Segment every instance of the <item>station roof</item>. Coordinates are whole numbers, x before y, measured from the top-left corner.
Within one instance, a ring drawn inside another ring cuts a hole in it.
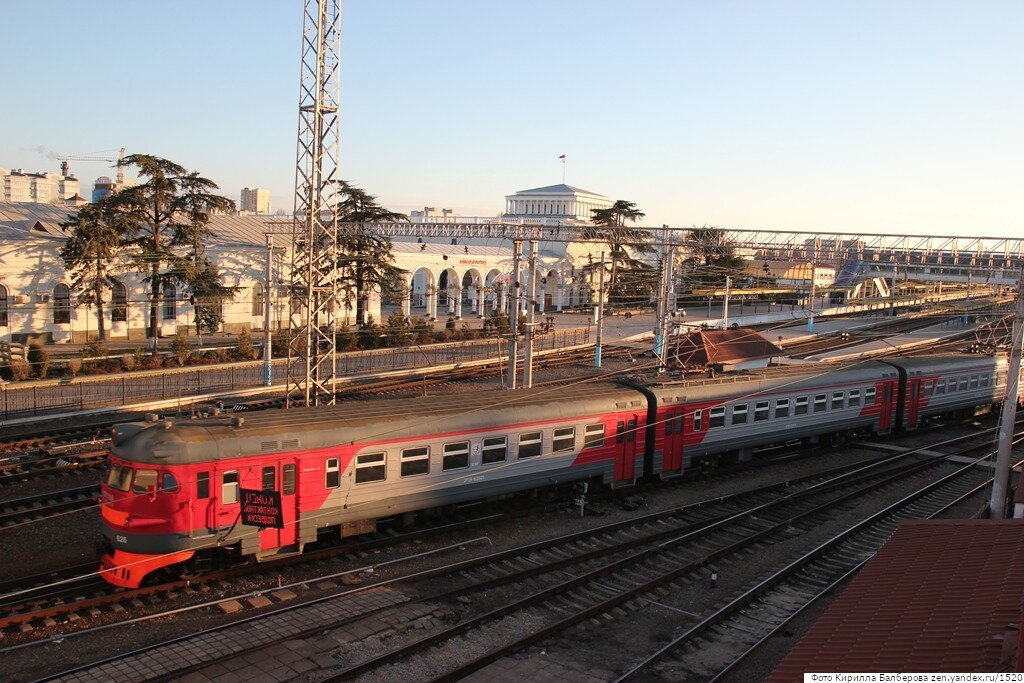
[[[700,329],[681,336],[676,343],[675,355],[679,364],[685,367],[699,367],[714,364],[731,364],[783,355],[783,351],[750,328],[737,328],[735,329]]]
[[[604,197],[604,195],[579,188],[562,183],[554,185],[517,191],[514,195],[541,194],[575,195],[580,194],[598,197]]]
[[[1024,520],[906,520],[766,680],[772,683],[802,681],[804,672],[834,671],[851,672],[979,672],[1022,671],[1018,657],[1021,619],[1021,598],[1024,593]]]

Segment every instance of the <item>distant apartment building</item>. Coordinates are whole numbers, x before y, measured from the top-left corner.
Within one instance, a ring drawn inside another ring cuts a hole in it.
[[[241,192],[241,199],[239,209],[239,213],[248,213],[261,215],[271,213],[271,203],[269,190],[262,188],[243,188]]]
[[[446,208],[438,209],[434,207],[424,207],[423,211],[414,210],[409,213],[410,222],[417,223],[446,222],[451,222],[459,220],[459,218],[452,209]]]
[[[65,204],[65,200],[76,198],[80,189],[80,184],[77,178],[56,173],[27,173],[20,169],[12,170],[0,168],[0,179],[2,183],[0,190],[0,201],[9,202]]]

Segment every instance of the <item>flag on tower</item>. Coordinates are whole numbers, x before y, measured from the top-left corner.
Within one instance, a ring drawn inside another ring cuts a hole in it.
[[[559,159],[564,162],[566,158],[566,155],[564,154],[559,156]]]

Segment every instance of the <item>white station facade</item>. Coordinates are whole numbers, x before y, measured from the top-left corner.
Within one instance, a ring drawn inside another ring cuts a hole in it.
[[[48,203],[0,203],[0,342],[83,342],[97,335],[96,311],[80,301],[59,255],[67,235],[60,226],[75,209]],[[405,272],[405,285],[394,301],[382,302],[379,292],[370,295],[366,311],[381,323],[383,309],[438,320],[488,316],[496,310],[509,311],[511,285],[528,282],[528,254],[524,256],[518,276],[512,274],[513,246],[507,239],[453,240],[449,243],[424,242],[411,238],[393,239],[394,264]],[[289,323],[290,238],[287,220],[280,217],[213,215],[209,225],[213,234],[207,252],[222,274],[223,284],[237,288],[234,298],[221,301],[222,333],[264,329],[265,306],[270,306],[272,329],[286,328]],[[536,311],[543,313],[591,304],[593,284],[581,276],[580,267],[594,261],[594,245],[570,245],[557,241],[544,241],[538,246]],[[509,213],[490,220],[554,224],[587,223],[587,212],[613,204],[609,198],[565,185],[556,185],[517,193],[507,198]],[[126,262],[113,264],[103,319],[109,340],[145,340],[149,309],[149,289]],[[159,303],[160,335],[195,334],[190,293],[167,283]],[[274,233],[273,281],[266,283],[266,233]],[[355,324],[355,301],[345,301],[339,316],[339,326]]]

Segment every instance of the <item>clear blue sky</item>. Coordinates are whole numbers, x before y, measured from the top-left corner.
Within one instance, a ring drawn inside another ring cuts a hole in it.
[[[648,215],[645,225],[711,224],[726,227],[1020,236],[1024,210],[1024,52],[1021,48],[1024,5],[1020,0],[739,2],[566,0],[347,0],[343,6],[342,175],[380,197],[389,208],[450,207],[464,215],[493,215],[503,210],[506,193],[562,181],[558,155],[567,154],[567,183],[637,203]],[[235,201],[242,186],[268,187],[276,209],[292,207],[302,2],[298,0],[27,2],[5,1],[0,26],[4,57],[0,106],[0,167],[57,170],[47,153],[80,154],[120,148],[168,157],[211,178]],[[95,176],[111,172],[98,162],[72,165],[88,191]]]

